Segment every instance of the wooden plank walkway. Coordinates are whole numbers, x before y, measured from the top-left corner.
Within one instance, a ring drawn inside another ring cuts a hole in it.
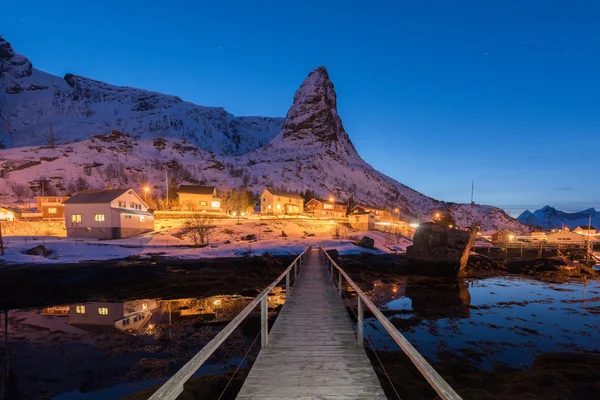
[[[328,270],[320,260],[318,249],[312,249],[269,335],[268,346],[262,349],[237,397],[239,399],[273,400],[290,399],[298,400],[387,399],[362,345],[357,346],[351,320],[328,274]]]

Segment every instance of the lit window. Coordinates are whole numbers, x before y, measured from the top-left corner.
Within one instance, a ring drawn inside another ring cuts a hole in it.
[[[75,214],[71,215],[71,222],[76,223],[80,223],[82,220],[82,215],[80,214]]]
[[[143,303],[142,305],[142,309],[145,310],[147,309],[147,303]]]
[[[145,216],[140,216],[140,222],[145,222]]]
[[[281,205],[279,204],[277,204],[276,208],[279,209],[281,209]]]
[[[78,305],[80,306],[76,306],[76,313],[79,314],[85,314],[85,305]]]
[[[272,208],[271,205],[268,205],[268,209],[271,209]]]
[[[220,206],[220,202],[218,201],[212,201],[211,203],[211,207],[214,208],[219,208]]]
[[[48,213],[51,214],[56,214],[57,212],[57,208],[53,208],[55,207],[52,208],[48,208]]]
[[[207,202],[205,201],[200,201],[199,204],[200,202],[200,206],[206,206],[207,204]]]
[[[94,221],[99,222],[105,221],[105,215],[103,214],[94,214]]]
[[[101,315],[108,315],[108,308],[100,307],[102,308],[98,308],[98,313]]]

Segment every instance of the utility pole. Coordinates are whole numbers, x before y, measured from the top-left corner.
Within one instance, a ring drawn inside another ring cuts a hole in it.
[[[590,264],[590,256],[592,251],[590,239],[591,221],[591,214],[590,214],[588,222],[587,240],[586,253],[586,266],[589,266]]]
[[[165,170],[165,185],[166,201],[165,208],[168,209],[169,209],[169,199],[168,192],[169,188],[168,181],[168,170]]]
[[[0,251],[2,256],[6,255],[5,254],[3,239],[2,232],[2,225],[0,221]]]
[[[471,199],[471,203],[473,206],[474,202],[474,181],[472,181]]]
[[[55,148],[55,144],[54,133],[53,125],[50,125],[49,140],[49,147],[51,148]]]

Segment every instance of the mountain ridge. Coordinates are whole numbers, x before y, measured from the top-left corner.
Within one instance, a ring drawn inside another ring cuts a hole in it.
[[[596,211],[593,207],[582,211],[570,213],[564,212],[548,205],[534,211],[526,210],[517,217],[518,222],[538,228],[547,229],[561,228],[564,226],[574,230],[578,226],[588,226],[590,215],[592,218],[591,225],[600,228],[600,211]]]
[[[0,39],[0,54],[6,54],[0,77],[0,123],[0,137],[10,149],[0,150],[0,171],[5,181],[0,194],[5,199],[16,199],[14,186],[22,182],[34,182],[50,176],[57,190],[68,191],[75,181],[89,187],[162,185],[165,169],[181,183],[205,183],[223,187],[248,186],[256,193],[264,187],[276,187],[298,192],[310,190],[323,197],[333,196],[344,201],[351,198],[356,202],[391,209],[399,208],[404,219],[419,220],[430,218],[435,212],[446,210],[452,212],[461,227],[481,222],[483,232],[501,228],[517,231],[528,229],[499,209],[489,206],[446,203],[424,195],[377,171],[361,158],[344,128],[337,110],[337,95],[325,66],[317,67],[302,82],[284,119],[260,117],[236,117],[219,108],[198,106],[173,96],[138,89],[116,86],[72,74],[60,78],[34,69],[27,58],[10,51]],[[56,130],[57,147],[49,149],[46,131],[51,123]]]

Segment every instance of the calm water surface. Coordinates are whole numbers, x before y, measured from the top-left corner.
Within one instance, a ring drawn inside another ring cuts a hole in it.
[[[41,309],[13,310],[8,313],[8,341],[12,384],[21,399],[89,400],[118,398],[164,381],[206,344],[219,330],[248,304],[252,298],[243,296],[212,296],[214,297],[170,300],[142,299],[126,302],[95,302],[61,305]],[[600,350],[600,287],[599,282],[559,284],[551,284],[516,278],[495,278],[480,280],[443,280],[428,278],[404,277],[390,283],[375,282],[368,294],[383,309],[397,328],[427,357],[434,359],[460,358],[487,370],[497,363],[518,367],[529,367],[537,355],[551,351]],[[225,372],[237,366],[257,332],[239,329],[198,373]],[[397,346],[375,319],[366,319],[365,332],[376,349],[398,350]],[[285,301],[285,295],[279,292],[270,297],[270,307],[274,308]],[[4,335],[2,323],[0,332]]]

